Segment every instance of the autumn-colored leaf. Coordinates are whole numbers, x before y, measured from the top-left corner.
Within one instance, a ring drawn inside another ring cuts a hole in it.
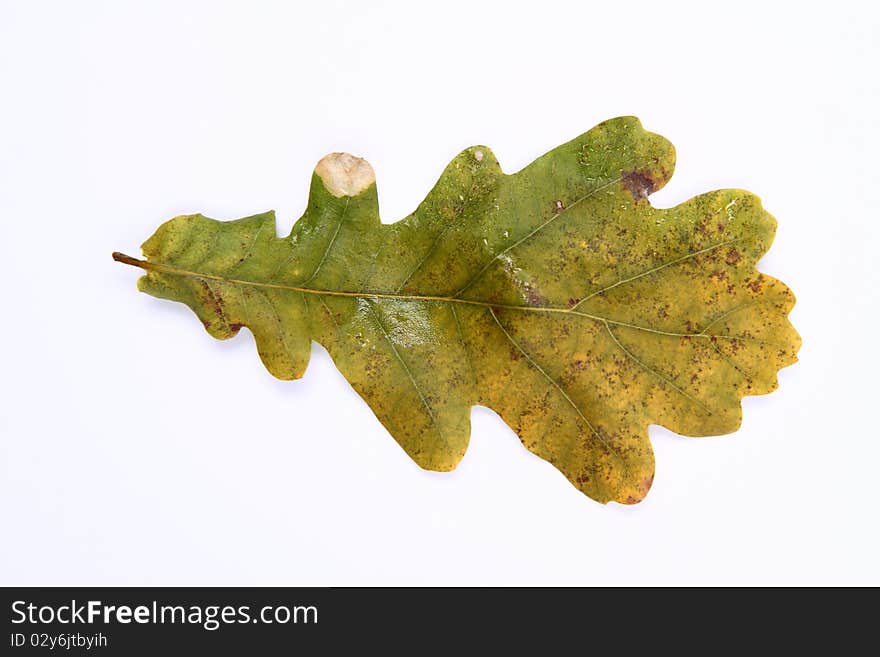
[[[248,326],[267,369],[278,378],[295,379],[304,375],[313,339],[326,347],[339,369],[405,451],[424,469],[453,470],[468,447],[471,405],[480,404],[496,410],[530,450],[552,463],[580,490],[597,501],[639,502],[650,488],[655,467],[647,425],[658,424],[690,437],[728,433],[741,425],[741,397],[773,391],[779,369],[794,362],[801,340],[786,318],[795,301],[786,285],[756,270],[756,263],[772,243],[776,223],[753,194],[733,189],[705,193],[671,209],[654,209],[646,198],[669,180],[676,160],[672,145],[660,136],[644,131],[636,118],[610,119],[511,175],[504,174],[490,149],[478,145],[458,154],[414,213],[394,224],[380,224],[373,170],[365,161],[345,154],[330,154],[315,167],[307,209],[288,237],[278,238],[272,211],[225,223],[194,214],[168,220],[143,246],[145,261],[114,253],[114,259],[147,270],[137,284],[144,293],[188,304],[215,338],[226,339]]]

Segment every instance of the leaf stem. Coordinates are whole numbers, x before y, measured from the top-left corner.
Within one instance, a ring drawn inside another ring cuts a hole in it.
[[[145,270],[149,270],[154,269],[153,263],[132,257],[120,252],[113,252],[112,255],[113,260],[128,265],[138,267]]]

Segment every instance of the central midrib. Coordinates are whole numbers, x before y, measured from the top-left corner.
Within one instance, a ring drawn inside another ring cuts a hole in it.
[[[531,306],[504,304],[445,296],[423,295],[405,295],[392,293],[327,290],[275,283],[268,283],[227,277],[190,271],[165,264],[138,259],[115,251],[113,255],[114,260],[149,271],[154,271],[184,277],[215,281],[227,284],[289,291],[320,296],[431,302],[466,305],[487,308],[539,313],[552,313],[583,317],[603,324],[607,323],[660,335],[704,339],[718,338],[747,341],[762,341],[742,336],[710,335],[703,332],[683,333],[664,331],[588,313],[572,308],[545,306]]]

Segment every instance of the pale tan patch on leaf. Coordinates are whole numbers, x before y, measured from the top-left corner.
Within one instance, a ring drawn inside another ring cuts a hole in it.
[[[375,182],[375,174],[371,165],[364,159],[356,157],[347,153],[331,153],[322,158],[315,168],[315,172],[322,180],[327,188],[334,196],[339,197],[347,196],[351,197],[356,196]]]

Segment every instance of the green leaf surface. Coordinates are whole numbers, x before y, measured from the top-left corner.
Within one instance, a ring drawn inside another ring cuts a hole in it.
[[[114,259],[143,268],[140,291],[189,305],[213,337],[226,340],[247,326],[267,369],[279,379],[299,379],[307,368],[311,340],[319,342],[402,448],[424,469],[453,470],[466,451],[470,432],[470,409],[475,403],[495,409],[528,449],[555,465],[580,491],[600,502],[638,503],[650,489],[655,467],[647,426],[654,423],[688,436],[722,435],[740,427],[742,396],[768,393],[777,387],[777,370],[794,362],[801,340],[787,319],[795,298],[784,284],[756,270],[756,263],[772,244],[776,223],[753,194],[733,188],[706,193],[670,209],[652,208],[647,197],[672,176],[676,152],[666,139],[644,130],[633,116],[610,120],[548,153],[515,174],[504,174],[492,152],[482,145],[466,149],[451,162],[415,212],[394,224],[380,223],[373,171],[365,161],[341,153],[324,157],[313,175],[308,206],[288,237],[278,238],[272,211],[225,223],[198,215],[178,216],[162,225],[143,246],[145,261],[114,253]]]

